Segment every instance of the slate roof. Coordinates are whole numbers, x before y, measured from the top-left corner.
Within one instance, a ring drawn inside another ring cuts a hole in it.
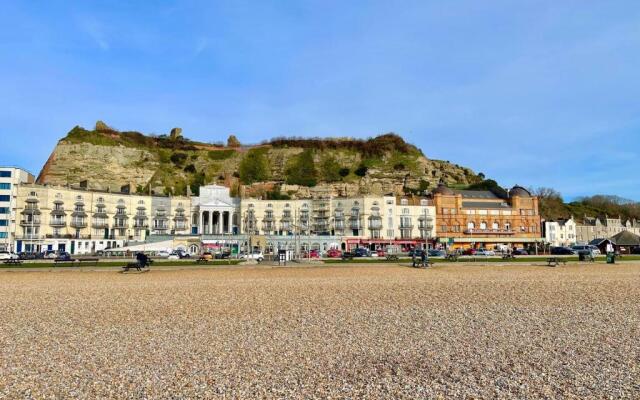
[[[462,208],[487,209],[498,209],[511,208],[507,203],[500,201],[485,202],[483,201],[462,201]]]
[[[463,198],[480,199],[500,199],[493,192],[486,190],[453,190],[453,192],[457,194],[461,194]]]
[[[610,238],[612,242],[619,246],[640,246],[640,236],[636,235],[629,231],[624,230],[615,235]]]

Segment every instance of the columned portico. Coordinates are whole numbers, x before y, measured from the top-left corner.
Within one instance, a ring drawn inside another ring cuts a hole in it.
[[[229,197],[229,189],[221,186],[211,185],[202,187],[198,200],[197,209],[193,211],[198,214],[200,223],[198,227],[198,233],[201,235],[209,235],[230,234],[234,233],[232,216],[239,211],[239,199]]]

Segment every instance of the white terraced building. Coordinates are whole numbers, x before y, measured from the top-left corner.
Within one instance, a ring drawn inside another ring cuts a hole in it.
[[[23,183],[32,183],[35,179],[33,175],[27,171],[23,169],[15,167],[0,167],[0,251],[15,251],[14,245],[16,230],[16,208],[19,185]]]

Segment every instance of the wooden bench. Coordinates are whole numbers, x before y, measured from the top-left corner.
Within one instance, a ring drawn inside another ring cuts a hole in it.
[[[509,253],[504,253],[506,254],[503,254],[501,258],[504,260],[510,260],[515,259],[515,257],[514,255]]]
[[[4,264],[13,265],[18,265],[22,264],[23,261],[19,259],[8,259],[3,262]]]
[[[70,264],[72,267],[75,261],[74,259],[59,259],[57,258],[53,260],[54,262],[54,266],[57,266],[61,264]]]
[[[566,265],[567,261],[565,258],[554,257],[550,257],[548,258],[547,259],[547,265],[556,267],[557,265],[558,267],[561,262],[564,265]]]
[[[76,262],[80,263],[89,264],[93,264],[93,266],[97,266],[98,262],[99,262],[99,258],[95,257],[86,257],[84,258],[79,258],[75,260]]]
[[[398,261],[399,259],[399,257],[397,255],[393,254],[387,254],[386,256],[386,260],[389,261]]]
[[[434,261],[429,258],[427,258],[424,262],[420,259],[416,259],[412,261],[412,266],[418,268],[423,267],[421,268],[426,268],[427,266],[431,267],[434,265]]]
[[[458,255],[456,254],[447,254],[445,257],[446,260],[450,261],[454,261],[454,262],[458,261]]]

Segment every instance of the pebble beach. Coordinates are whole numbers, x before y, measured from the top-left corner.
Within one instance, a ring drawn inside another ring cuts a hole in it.
[[[113,271],[0,272],[0,398],[13,399],[101,398],[118,399],[265,398],[313,399],[338,398],[414,399],[419,398],[501,399],[554,398],[638,398],[640,391],[640,263],[614,265],[570,265],[558,268],[516,265],[502,266],[437,266],[426,270],[397,266],[349,266],[298,268],[221,268],[124,274]]]

